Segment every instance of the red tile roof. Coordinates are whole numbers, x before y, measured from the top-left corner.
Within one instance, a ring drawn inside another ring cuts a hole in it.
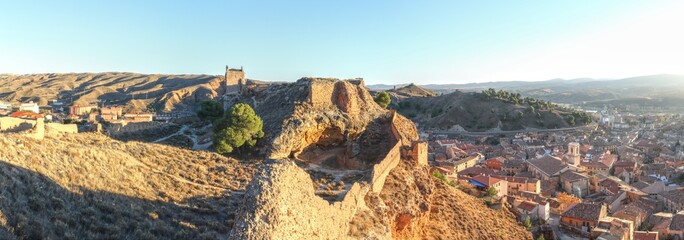
[[[19,118],[26,118],[35,119],[42,118],[43,116],[42,114],[38,114],[33,112],[28,112],[20,111],[18,112],[14,112],[9,115],[9,116]]]
[[[531,212],[537,205],[537,204],[530,202],[526,201],[522,201],[518,206],[518,208],[526,211]]]
[[[474,181],[481,183],[489,187],[501,181],[503,181],[502,180],[488,176],[480,175],[478,175],[473,177],[472,176],[471,180]]]
[[[567,210],[561,215],[564,217],[569,217],[583,220],[592,221],[598,221],[604,216],[601,216],[602,210],[604,208],[601,204],[583,203],[578,203]]]
[[[635,231],[633,237],[634,240],[658,240],[658,232],[649,232],[639,231]]]

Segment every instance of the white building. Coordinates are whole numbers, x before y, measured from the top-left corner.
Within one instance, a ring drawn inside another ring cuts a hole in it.
[[[22,103],[19,108],[19,111],[28,111],[36,113],[39,113],[39,108],[38,104],[33,102],[28,102],[30,103]]]
[[[10,110],[12,109],[12,105],[9,103],[4,102],[0,102],[0,110]]]

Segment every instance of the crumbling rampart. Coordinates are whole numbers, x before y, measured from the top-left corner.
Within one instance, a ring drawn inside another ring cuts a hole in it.
[[[11,117],[0,117],[0,132],[20,132],[29,130],[34,128],[36,124],[36,120],[30,119],[26,119]]]

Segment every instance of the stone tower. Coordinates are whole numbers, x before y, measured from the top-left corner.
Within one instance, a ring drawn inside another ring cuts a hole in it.
[[[245,74],[243,68],[237,69],[232,69],[226,64],[225,76],[224,87],[226,94],[232,93],[236,93],[240,94],[243,90],[245,81]]]
[[[580,154],[579,150],[580,146],[578,142],[573,142],[568,144],[568,151],[566,155],[566,159],[567,163],[574,166],[578,166],[580,162]]]

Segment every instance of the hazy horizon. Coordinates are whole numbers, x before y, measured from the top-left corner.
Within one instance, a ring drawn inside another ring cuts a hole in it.
[[[318,2],[208,2],[196,3],[152,1],[142,2],[125,1],[106,4],[85,1],[45,2],[30,2],[0,3],[0,34],[7,37],[0,38],[0,73],[133,72],[147,74],[197,74],[222,75],[224,65],[246,68],[248,78],[272,81],[292,81],[305,76],[348,78],[362,77],[370,84],[454,84],[505,81],[537,81],[580,78],[613,79],[662,74],[683,75],[680,57],[684,55],[684,34],[680,25],[684,20],[684,3],[676,1],[609,1],[576,3],[538,2],[438,2],[423,3],[401,2],[346,2],[342,3]]]

